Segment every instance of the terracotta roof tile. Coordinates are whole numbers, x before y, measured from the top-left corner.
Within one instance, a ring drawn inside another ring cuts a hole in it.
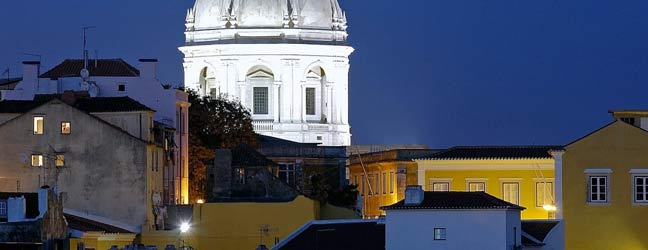
[[[95,67],[95,60],[88,60],[88,69],[90,73],[90,76],[113,77],[138,77],[140,73],[138,69],[129,64],[122,59],[99,59],[97,62],[97,67]],[[67,59],[61,63],[40,76],[42,78],[54,78],[52,79],[67,77],[79,77],[84,64],[84,59]]]
[[[549,145],[547,146],[464,146],[454,147],[437,153],[423,159],[440,160],[467,159],[551,159],[552,157],[549,152],[552,150],[562,150],[562,146]]]
[[[390,206],[380,207],[384,210],[399,210],[422,209],[515,209],[522,210],[526,208],[502,200],[483,192],[425,192],[423,202],[418,205],[406,205],[404,200]]]
[[[114,234],[119,233],[125,234],[130,233],[134,233],[124,229],[114,226],[96,221],[81,217],[65,213],[64,215],[68,223],[68,227],[72,229],[84,232],[99,232],[110,233]]]

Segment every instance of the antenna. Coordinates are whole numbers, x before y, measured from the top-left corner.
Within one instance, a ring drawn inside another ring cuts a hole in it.
[[[84,26],[83,28],[82,26],[83,34],[83,46],[84,64],[84,69],[87,70],[88,60],[87,40],[87,32],[88,30],[96,28],[96,26]]]
[[[98,66],[98,53],[99,53],[97,49],[95,49],[95,60],[94,65],[95,63],[94,67],[97,68]]]

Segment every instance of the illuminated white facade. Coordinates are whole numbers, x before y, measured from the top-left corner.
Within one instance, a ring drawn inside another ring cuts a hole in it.
[[[187,12],[186,46],[179,48],[184,54],[185,86],[198,91],[201,95],[212,96],[223,94],[238,99],[251,110],[256,133],[299,142],[316,143],[329,146],[346,146],[351,144],[348,92],[349,56],[355,50],[347,44],[346,17],[336,0],[197,0],[196,5]]]

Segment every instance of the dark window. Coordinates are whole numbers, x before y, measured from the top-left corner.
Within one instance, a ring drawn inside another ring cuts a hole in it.
[[[636,119],[632,117],[624,117],[626,118],[621,118],[621,121],[625,122],[632,125],[635,125]]]
[[[124,84],[120,84],[119,86],[118,84],[118,91],[122,92],[125,91],[125,85]]]
[[[316,102],[315,97],[316,93],[315,88],[306,88],[306,113],[308,115],[315,115],[316,113]]]
[[[7,201],[5,200],[0,200],[0,217],[7,217],[8,212],[7,211]]]
[[[254,87],[253,90],[253,106],[254,108],[253,113],[256,114],[269,114],[268,102],[269,98],[268,93],[268,88],[266,87]]]

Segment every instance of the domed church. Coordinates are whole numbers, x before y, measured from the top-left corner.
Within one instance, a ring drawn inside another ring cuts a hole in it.
[[[236,98],[251,111],[255,131],[260,134],[303,143],[316,143],[328,146],[347,146],[351,144],[348,93],[349,55],[355,50],[347,44],[347,19],[337,0],[197,0],[193,8],[188,10],[186,22],[186,45],[178,49],[184,54],[185,86],[204,96],[215,96],[223,94],[231,98]]]

